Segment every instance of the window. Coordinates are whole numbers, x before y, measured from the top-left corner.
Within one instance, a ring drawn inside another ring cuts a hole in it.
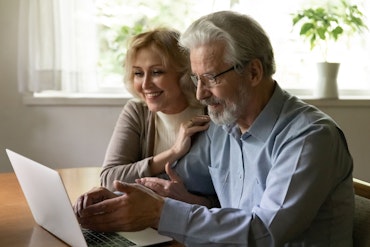
[[[31,41],[32,34],[36,34],[37,42],[33,42],[32,54],[25,48],[27,44],[20,44],[20,67],[24,70],[19,72],[21,90],[39,95],[80,94],[111,94],[128,96],[122,82],[122,66],[127,38],[134,34],[156,26],[171,26],[182,31],[196,18],[214,11],[229,9],[251,15],[261,24],[269,35],[274,48],[277,65],[277,72],[274,77],[282,87],[300,95],[309,95],[316,81],[315,63],[317,58],[297,34],[292,31],[292,23],[290,14],[316,0],[285,0],[277,1],[261,0],[257,1],[249,0],[179,0],[175,1],[167,0],[155,0],[151,1],[141,0],[62,0],[39,0],[42,4],[34,7],[31,2],[25,6],[21,6],[21,24],[26,21],[27,25],[20,29],[20,35],[27,35],[27,39],[19,39],[25,42]],[[342,95],[370,96],[370,66],[368,62],[370,58],[370,32],[352,39],[349,44],[340,44],[335,53],[341,64],[338,80],[338,85]],[[370,16],[370,2],[365,0],[352,1],[359,5],[366,16]],[[29,78],[30,70],[37,70],[37,76]],[[37,59],[31,66],[24,61],[31,61],[33,57]],[[370,18],[365,21],[370,28]]]

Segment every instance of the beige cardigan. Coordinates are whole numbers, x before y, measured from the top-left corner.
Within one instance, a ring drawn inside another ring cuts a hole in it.
[[[130,100],[125,105],[118,119],[109,144],[106,153],[101,174],[101,185],[113,189],[112,184],[114,180],[119,180],[127,182],[133,182],[136,178],[152,176],[149,170],[149,165],[153,157],[155,134],[155,114],[151,112],[145,104],[136,100]],[[164,174],[158,177],[166,177]]]

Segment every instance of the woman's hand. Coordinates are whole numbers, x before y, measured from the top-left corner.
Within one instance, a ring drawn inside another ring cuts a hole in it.
[[[189,193],[186,189],[181,179],[175,172],[175,171],[171,169],[169,163],[167,163],[165,167],[166,172],[171,180],[167,180],[156,177],[147,177],[134,180],[139,184],[143,185],[148,188],[155,192],[159,195],[165,197],[169,197],[178,200],[182,200],[187,197]]]
[[[207,114],[194,117],[188,121],[181,124],[180,127],[177,139],[172,147],[154,156],[150,164],[150,170],[151,176],[155,176],[165,171],[165,165],[168,161],[171,164],[180,158],[188,152],[191,146],[191,136],[198,132],[204,131],[209,128],[210,122],[210,118]]]
[[[186,122],[182,123],[180,127],[178,136],[172,148],[171,148],[173,153],[176,154],[178,160],[180,158],[188,152],[191,146],[191,136],[198,132],[204,131],[204,130],[208,129],[210,120],[210,117],[207,115],[200,115],[202,116],[197,116]]]
[[[206,197],[196,195],[189,192],[187,190],[181,179],[171,167],[168,162],[165,167],[166,172],[170,179],[171,180],[167,180],[155,177],[148,177],[136,179],[136,183],[140,184],[150,189],[155,192],[159,195],[165,197],[173,198],[174,199],[192,204],[197,204],[209,207],[211,207],[211,201]]]

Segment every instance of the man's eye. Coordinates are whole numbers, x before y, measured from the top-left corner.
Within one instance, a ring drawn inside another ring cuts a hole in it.
[[[205,76],[204,74],[204,78],[205,78],[209,81],[214,81],[215,80],[214,76],[206,74]]]

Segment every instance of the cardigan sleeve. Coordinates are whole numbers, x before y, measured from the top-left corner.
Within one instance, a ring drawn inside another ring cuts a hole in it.
[[[148,109],[142,103],[132,100],[126,103],[118,118],[106,152],[101,175],[101,185],[113,190],[113,180],[119,180],[127,182],[133,182],[137,178],[151,176],[149,168],[149,164],[153,158],[152,150],[149,150],[154,137],[150,136],[148,129],[150,128],[150,115]]]

